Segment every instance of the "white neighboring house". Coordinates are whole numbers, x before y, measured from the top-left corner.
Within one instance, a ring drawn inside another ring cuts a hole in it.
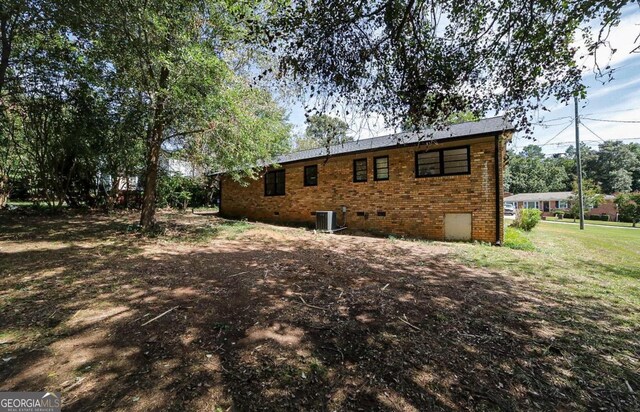
[[[177,159],[162,157],[160,161],[160,168],[173,175],[179,175],[179,176],[195,178],[203,176],[204,172],[202,168],[197,166],[192,163],[188,161]]]
[[[569,209],[569,201],[572,195],[572,192],[543,192],[541,193],[522,193],[510,196],[504,198],[504,202],[505,206],[510,206],[516,209],[523,209],[527,208],[532,209],[538,209],[544,212],[549,212],[555,209]]]
[[[504,198],[504,205],[516,209],[539,209],[543,214],[543,216],[551,216],[555,210],[561,210],[568,211],[570,206],[570,201],[573,195],[573,192],[543,192],[541,193],[522,193],[510,196]],[[596,207],[590,207],[586,214],[589,215],[609,215],[609,219],[613,221],[617,220],[617,209],[614,203],[615,196],[609,195],[605,195],[601,204]]]
[[[129,191],[137,190],[141,189],[142,181],[138,176],[133,176],[127,177],[121,176],[118,180],[118,185],[117,189],[120,191],[131,190]],[[106,190],[111,190],[114,180],[111,175],[99,175],[97,178],[98,183],[103,185]]]

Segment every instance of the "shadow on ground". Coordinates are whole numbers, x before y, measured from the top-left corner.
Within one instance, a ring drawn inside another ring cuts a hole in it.
[[[62,390],[66,410],[553,410],[639,409],[638,331],[624,322],[628,309],[587,302],[581,304],[535,290],[524,281],[454,263],[446,246],[349,236],[314,235],[302,230],[257,226],[234,239],[214,237],[193,245],[160,238],[148,239],[128,232],[130,221],[86,216],[72,218],[43,218],[28,222],[7,221],[0,234],[0,354],[0,390]],[[201,215],[199,225],[219,225],[215,217]]]

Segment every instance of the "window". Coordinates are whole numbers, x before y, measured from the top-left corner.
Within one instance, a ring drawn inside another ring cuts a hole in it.
[[[365,158],[363,159],[358,159],[354,160],[353,173],[353,182],[367,182],[367,159]]]
[[[378,157],[374,158],[374,180],[389,180],[389,159],[387,155],[382,157]]]
[[[568,202],[565,200],[559,200],[558,203],[558,208],[561,209],[567,209],[568,207]]]
[[[442,173],[446,175],[457,174],[464,174],[469,173],[469,147],[455,149],[443,150],[443,157],[444,173]]]
[[[470,148],[467,146],[462,148],[446,149],[416,153],[416,177],[469,174],[470,172]]]
[[[305,166],[304,169],[304,186],[317,186],[318,182],[317,177],[317,165],[313,165],[309,166]]]
[[[537,209],[539,208],[538,203],[537,201],[526,201],[528,202],[524,202],[524,208],[529,209]]]
[[[438,150],[434,152],[422,152],[416,154],[416,177],[432,176],[440,175],[440,154]]]
[[[285,195],[285,170],[277,170],[265,173],[265,196],[274,196]]]

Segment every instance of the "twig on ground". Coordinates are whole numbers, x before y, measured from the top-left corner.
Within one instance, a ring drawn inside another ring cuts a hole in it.
[[[634,393],[634,390],[633,389],[627,380],[625,380],[625,383],[630,393]]]
[[[77,381],[71,385],[63,389],[65,392],[69,391],[74,388],[80,385],[85,379],[85,377],[79,377],[81,378],[77,378]]]
[[[300,298],[300,299],[303,305],[320,310],[324,311],[328,310],[327,309],[317,306],[308,304],[304,299],[301,295]]]
[[[171,312],[179,307],[180,306],[176,306],[164,312],[157,316],[142,324],[141,326],[144,326],[162,317]]]
[[[384,287],[383,286],[381,290],[383,291],[391,284],[387,283]]]
[[[131,322],[133,323],[137,322],[137,321],[142,319],[148,316],[150,316],[150,313],[146,313],[146,314],[142,316],[137,318],[133,321]]]
[[[406,320],[401,317],[398,316],[398,319],[409,326],[415,330],[419,331],[422,330],[418,327],[412,324]],[[406,319],[406,315],[404,315],[405,317]]]
[[[241,272],[227,276],[229,278],[237,276],[248,273],[246,270],[245,272]]]

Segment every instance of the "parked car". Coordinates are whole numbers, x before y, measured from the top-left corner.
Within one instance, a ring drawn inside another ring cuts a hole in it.
[[[505,204],[504,207],[504,214],[507,215],[511,216],[515,215],[516,211],[515,207],[513,205],[509,205]]]

